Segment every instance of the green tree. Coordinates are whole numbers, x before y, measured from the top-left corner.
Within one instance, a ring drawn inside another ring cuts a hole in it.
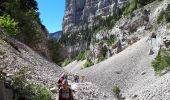
[[[22,9],[27,10],[32,10],[37,11],[38,9],[38,5],[36,1],[34,0],[20,0],[20,4]]]
[[[48,47],[50,51],[52,59],[55,63],[61,65],[61,63],[64,59],[62,55],[61,54],[62,47],[59,42],[58,42],[55,40],[49,40],[48,43],[49,44]]]
[[[169,52],[164,49],[160,49],[157,56],[156,57],[152,62],[152,65],[155,71],[155,72],[159,74],[162,70],[167,69],[169,69],[170,67],[170,61],[169,63],[170,59],[170,55]]]
[[[3,15],[5,16],[0,16],[0,28],[1,26],[4,30],[5,28],[6,33],[7,33],[12,36],[17,35],[15,34],[19,33],[18,22],[17,22],[8,15]]]

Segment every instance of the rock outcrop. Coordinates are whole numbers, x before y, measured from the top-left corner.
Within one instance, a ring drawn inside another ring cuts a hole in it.
[[[83,28],[92,26],[92,25],[94,22],[94,18],[98,16],[107,16],[113,14],[117,9],[117,8],[128,1],[130,0],[66,0],[65,15],[64,14],[63,27],[63,31],[64,33],[71,32],[75,32],[82,29]]]

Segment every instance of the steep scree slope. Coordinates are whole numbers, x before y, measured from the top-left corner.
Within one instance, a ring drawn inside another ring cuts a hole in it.
[[[36,83],[38,83],[46,85],[54,85],[57,78],[64,70],[60,67],[44,58],[35,52],[27,46],[21,43],[14,39],[12,39],[4,35],[2,31],[0,29],[0,68],[6,70],[2,70],[5,72],[9,74],[14,74],[23,68],[27,68],[31,71],[28,72],[28,79],[33,81]]]
[[[159,76],[155,76],[155,73],[151,65],[152,59],[156,56],[154,55],[149,55],[149,51],[150,47],[148,43],[148,39],[146,38],[141,39],[141,40],[130,47],[126,49],[122,52],[112,57],[105,61],[86,69],[80,70],[76,72],[74,69],[74,73],[78,73],[81,75],[85,75],[88,81],[90,81],[96,84],[108,93],[112,93],[112,88],[114,85],[118,85],[122,91],[123,96],[125,96],[127,100],[160,100],[164,99],[169,100],[170,98],[169,93],[170,95],[170,90],[169,86],[170,82],[169,77],[170,72],[160,77]],[[137,96],[138,97],[134,98],[136,94]]]

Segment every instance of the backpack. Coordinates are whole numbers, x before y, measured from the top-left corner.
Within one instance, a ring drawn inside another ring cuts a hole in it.
[[[74,100],[72,93],[72,91],[69,87],[69,100]],[[59,91],[59,95],[61,96],[62,99],[63,88],[62,87]]]

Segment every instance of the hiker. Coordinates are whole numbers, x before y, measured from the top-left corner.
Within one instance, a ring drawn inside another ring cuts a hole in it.
[[[62,83],[64,79],[64,75],[62,74],[60,78],[59,78],[57,82],[58,89],[59,91],[62,86]]]
[[[84,82],[85,76],[81,76],[81,82]]]
[[[64,80],[68,80],[68,74],[64,74],[63,78],[64,76]]]
[[[63,86],[64,87],[60,88],[59,92],[59,96],[58,100],[74,100],[73,95],[73,93],[69,86],[68,82],[69,81],[65,80],[63,82]]]
[[[76,83],[80,82],[79,81],[79,76],[76,74],[74,77],[75,84]]]

